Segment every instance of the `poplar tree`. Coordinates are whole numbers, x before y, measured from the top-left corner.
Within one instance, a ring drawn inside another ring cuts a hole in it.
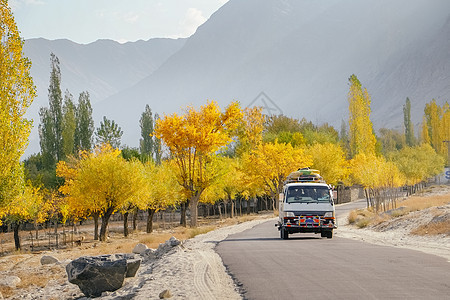
[[[349,79],[350,89],[348,94],[349,108],[349,130],[350,128],[349,136],[351,156],[354,157],[357,153],[375,154],[376,139],[373,130],[373,126],[370,117],[370,102],[371,104],[370,96],[365,88],[363,89],[356,75],[352,74]]]
[[[32,125],[32,121],[25,118],[24,115],[34,99],[36,93],[32,78],[30,74],[31,63],[23,54],[22,50],[24,41],[20,37],[19,32],[10,8],[4,0],[0,5],[0,120],[0,222],[1,224],[2,208],[23,190],[23,170],[20,160],[28,144],[28,138]]]
[[[140,121],[141,134],[140,147],[141,155],[144,157],[153,157],[154,147],[154,139],[152,135],[154,128],[154,122],[151,109],[148,104],[145,107],[145,111],[142,113]]]
[[[407,96],[405,105],[403,106],[404,118],[405,136],[406,144],[411,147],[415,144],[414,133],[413,125],[411,121],[411,103],[409,98]]]
[[[75,148],[75,141],[76,119],[76,109],[75,105],[73,101],[73,95],[66,89],[64,100],[63,109],[63,126],[62,131],[63,149],[63,153],[64,157],[74,154]]]
[[[155,161],[156,164],[159,165],[161,164],[162,156],[162,146],[161,139],[156,136],[154,136],[153,153]],[[159,119],[160,119],[158,114],[156,113],[155,112],[154,120],[154,124],[156,124]]]
[[[89,151],[89,150],[93,149],[94,124],[92,114],[92,110],[89,93],[86,90],[79,95],[78,105],[76,111],[76,118],[75,141],[75,148],[76,152],[83,150]]]
[[[117,149],[118,148],[120,147],[120,142],[123,132],[118,124],[113,120],[109,120],[104,116],[99,128],[98,127],[95,133],[97,141],[97,144],[101,145],[102,144],[108,144]]]
[[[62,101],[62,94],[60,86],[61,78],[60,67],[60,63],[58,58],[55,54],[51,53],[51,65],[50,82],[48,90],[49,104],[48,108],[44,107],[40,109],[40,113],[41,123],[39,127],[39,131],[41,150],[46,168],[51,169],[55,167],[56,162],[63,159],[63,151],[62,130],[63,124]]]

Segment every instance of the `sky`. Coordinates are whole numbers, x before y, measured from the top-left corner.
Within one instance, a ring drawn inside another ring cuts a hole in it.
[[[65,38],[81,44],[87,44],[100,39],[111,39],[122,43],[132,41],[167,37],[171,38],[188,37],[216,11],[229,0],[95,0],[9,0],[9,4],[12,10],[22,38],[27,39],[40,37],[52,40]]]

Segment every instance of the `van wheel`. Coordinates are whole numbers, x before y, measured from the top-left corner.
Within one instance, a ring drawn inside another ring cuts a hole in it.
[[[332,231],[328,231],[326,236],[329,240],[330,239],[333,237],[333,231],[331,230]]]
[[[280,230],[280,237],[285,240],[289,239],[288,238],[289,233],[285,229],[283,226]]]
[[[321,231],[321,235],[322,239],[323,237],[327,237],[327,232],[325,231]]]

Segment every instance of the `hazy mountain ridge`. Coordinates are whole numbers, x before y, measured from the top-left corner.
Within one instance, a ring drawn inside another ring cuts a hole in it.
[[[54,53],[60,59],[61,75],[61,87],[63,94],[67,88],[77,101],[79,94],[84,90],[90,93],[91,104],[100,101],[128,87],[132,86],[155,71],[174,53],[184,45],[186,39],[153,39],[146,41],[140,41],[121,44],[111,40],[101,40],[88,44],[78,44],[68,40],[48,40],[40,38],[26,40],[24,46],[24,53],[32,62],[31,72],[37,89],[37,97],[27,113],[28,118],[34,119],[34,128],[30,138],[30,146],[26,153],[39,152],[39,143],[37,133],[37,128],[40,122],[38,114],[39,108],[48,105],[48,90],[50,74],[50,53]]]
[[[157,68],[134,85],[120,89],[117,93],[101,101],[95,101],[94,113],[97,123],[103,115],[116,121],[124,130],[123,143],[132,146],[137,146],[140,137],[139,118],[146,104],[160,114],[175,112],[190,104],[197,106],[204,104],[208,100],[217,100],[221,106],[226,106],[231,100],[238,100],[245,108],[263,91],[278,107],[280,112],[292,117],[305,118],[319,124],[327,122],[339,128],[342,119],[347,120],[347,107],[348,77],[355,73],[372,97],[372,120],[376,127],[402,128],[403,122],[402,107],[407,96],[412,100],[412,118],[415,123],[421,122],[424,104],[434,98],[440,103],[450,100],[450,47],[450,1],[444,0],[333,0],[327,1],[301,0],[230,0],[204,23],[185,43]]]
[[[117,94],[98,104],[97,113],[109,116],[124,127],[124,143],[136,145],[139,138],[138,119],[146,104],[159,113],[171,113],[189,104],[201,105],[208,100],[217,100],[223,107],[233,100],[239,100],[244,107],[252,102],[259,93],[265,92],[285,115],[300,118],[304,117],[316,123],[327,122],[339,128],[342,119],[347,119],[347,107],[348,77],[355,73],[372,96],[372,119],[376,127],[401,128],[403,123],[402,107],[407,96],[412,100],[413,122],[421,122],[424,104],[434,98],[442,102],[448,99],[450,88],[448,78],[448,64],[450,57],[446,34],[449,30],[450,1],[440,0],[427,1],[423,0],[366,0],[303,1],[287,0],[269,1],[251,0],[243,1],[231,0],[220,9],[187,40],[186,45],[150,76],[144,79],[136,85]],[[125,98],[132,104],[121,110],[116,109]]]

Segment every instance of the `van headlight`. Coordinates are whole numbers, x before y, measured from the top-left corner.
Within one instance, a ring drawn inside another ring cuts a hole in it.
[[[284,212],[284,217],[295,217],[295,216],[294,212],[288,211],[289,212]]]
[[[330,212],[326,212],[324,215],[325,218],[330,218],[334,217],[334,214],[331,210]]]

